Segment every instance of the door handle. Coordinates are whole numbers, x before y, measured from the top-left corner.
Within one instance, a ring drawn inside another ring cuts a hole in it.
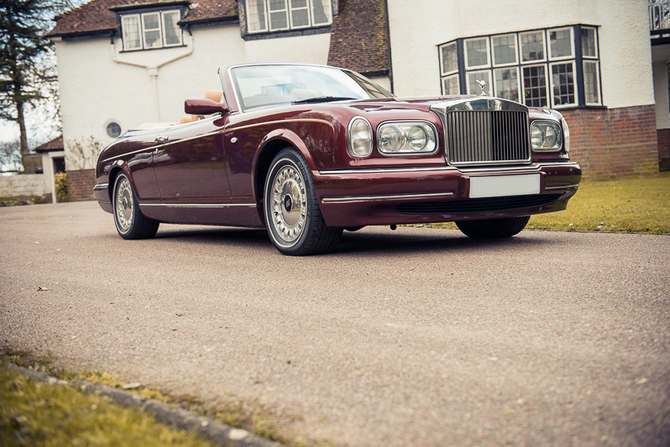
[[[169,138],[166,136],[157,136],[155,139],[155,143],[157,143],[159,144],[167,142]]]

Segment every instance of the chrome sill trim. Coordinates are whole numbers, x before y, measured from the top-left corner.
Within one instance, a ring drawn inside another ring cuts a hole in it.
[[[577,184],[568,184],[570,185],[554,186],[547,186],[546,185],[545,190],[551,190],[570,189],[576,189],[580,186]]]
[[[104,190],[108,189],[108,183],[100,183],[102,184],[97,184],[93,187],[93,191]]]
[[[441,193],[411,194],[392,195],[366,196],[333,197],[323,198],[322,203],[337,203],[363,201],[372,201],[396,199],[419,199],[426,198],[447,197],[451,197],[455,194],[451,192],[445,192]]]
[[[145,207],[157,207],[180,208],[197,208],[210,209],[236,207],[254,207],[258,206],[254,203],[252,204],[180,204],[161,203],[157,204],[140,204],[140,208]]]
[[[321,175],[338,175],[361,174],[387,174],[422,171],[457,171],[457,169],[453,167],[418,167],[408,168],[369,168],[353,169],[331,170],[317,171]]]

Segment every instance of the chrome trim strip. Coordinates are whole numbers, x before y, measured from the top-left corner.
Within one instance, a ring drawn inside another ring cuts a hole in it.
[[[570,185],[556,186],[547,186],[546,185],[545,190],[551,190],[570,189],[577,189],[579,186],[579,184],[568,184]]]
[[[451,197],[455,194],[451,192],[446,192],[442,193],[411,194],[391,195],[369,196],[330,197],[324,199],[323,197],[322,202],[327,203],[338,203],[358,201],[370,201],[396,199],[417,199],[424,198],[447,197]]]
[[[108,189],[109,183],[99,183],[101,184],[97,184],[93,187],[93,191],[102,190]]]
[[[168,140],[167,142],[148,147],[138,150],[121,154],[116,156],[101,160],[101,163],[114,160],[123,157],[143,152],[149,152],[165,146],[179,142],[187,142],[195,139],[209,136],[217,134],[222,132],[224,128],[220,128],[216,130],[205,134],[200,134],[192,137],[180,139],[172,140]]]
[[[319,175],[338,175],[361,174],[389,174],[422,171],[457,171],[458,169],[454,167],[418,167],[410,168],[404,167],[402,168],[369,168],[353,169],[331,170],[318,171]]]
[[[546,167],[580,167],[578,163],[570,161],[565,161],[567,162],[550,162],[540,163],[536,164],[541,168]]]
[[[140,207],[158,207],[181,208],[200,208],[207,209],[218,208],[241,207],[254,207],[258,206],[255,203],[251,204],[195,204],[163,203],[155,204],[140,204]]]
[[[498,167],[484,167],[486,166],[465,168],[463,167],[459,168],[459,171],[463,173],[493,172],[507,171],[511,173],[519,173],[523,170],[532,170],[536,171],[541,167],[533,163],[534,164],[523,165],[515,164],[517,165]]]

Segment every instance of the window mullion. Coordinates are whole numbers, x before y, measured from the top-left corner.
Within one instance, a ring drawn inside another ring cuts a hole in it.
[[[586,103],[585,98],[584,78],[583,67],[581,25],[576,25],[573,30],[575,51],[575,79],[577,91],[577,97],[578,107],[584,107]]]

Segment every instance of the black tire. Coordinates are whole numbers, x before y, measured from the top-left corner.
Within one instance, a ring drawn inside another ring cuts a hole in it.
[[[114,220],[116,228],[120,236],[125,239],[141,239],[152,238],[156,233],[159,226],[159,222],[144,216],[140,211],[138,202],[127,175],[121,172],[116,178],[114,185],[113,196],[112,200]]]
[[[266,225],[271,241],[282,254],[294,256],[313,255],[330,251],[337,245],[342,234],[342,228],[328,227],[323,219],[315,192],[309,167],[299,152],[294,148],[287,148],[282,150],[274,157],[266,179],[264,191],[264,209]]]
[[[459,229],[467,236],[474,239],[483,239],[506,238],[512,237],[522,231],[525,227],[529,220],[530,216],[524,216],[522,217],[506,218],[483,220],[476,220],[455,222]]]

